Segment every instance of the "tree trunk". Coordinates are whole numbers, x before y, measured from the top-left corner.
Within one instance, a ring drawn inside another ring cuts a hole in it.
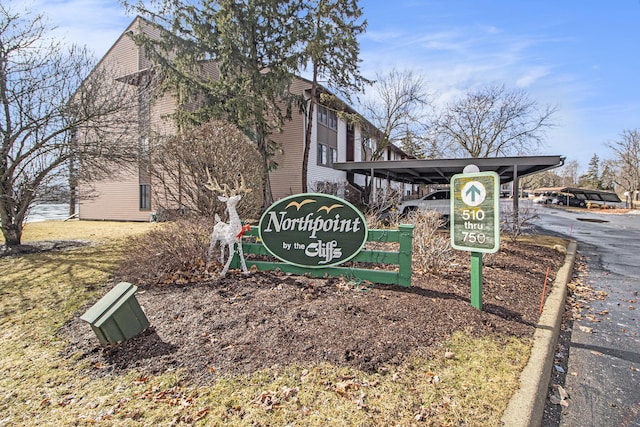
[[[301,188],[303,193],[308,192],[308,166],[311,142],[315,100],[317,92],[317,68],[314,63],[313,70],[313,75],[307,121],[305,132],[302,171],[302,184]]]
[[[0,190],[3,193],[0,196],[0,229],[5,240],[5,246],[7,249],[21,245],[22,232],[23,230],[23,222],[25,217],[26,209],[17,209],[15,204],[11,197],[13,193],[2,187]],[[4,195],[4,200],[1,199]]]
[[[71,186],[70,190],[69,201],[69,209],[68,213],[70,217],[76,214],[76,210],[77,198],[76,193],[77,189],[76,186]]]
[[[23,228],[22,224],[23,223],[19,222],[15,224],[5,224],[3,223],[1,228],[5,241],[5,247],[10,248],[18,246],[21,244],[21,240]]]
[[[271,188],[269,170],[269,158],[266,145],[267,143],[265,134],[259,132],[257,136],[258,138],[258,147],[262,158],[264,170],[264,176],[263,199],[263,207],[266,209],[273,204],[273,196]]]
[[[266,209],[273,204],[273,195],[271,190],[270,177],[268,167],[265,163],[265,171],[264,180],[265,178],[263,193],[264,200],[263,203],[263,207]],[[264,162],[268,163],[268,161]]]

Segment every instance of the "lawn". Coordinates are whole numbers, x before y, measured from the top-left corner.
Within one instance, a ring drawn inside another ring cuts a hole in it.
[[[49,425],[61,426],[72,425],[304,425],[308,426],[351,425],[499,425],[502,412],[518,384],[519,373],[528,360],[531,338],[489,334],[479,337],[462,329],[437,346],[441,350],[407,355],[398,364],[389,364],[374,371],[320,361],[279,365],[250,372],[215,376],[207,383],[193,381],[188,371],[178,367],[154,373],[141,368],[116,369],[69,347],[70,340],[61,331],[64,326],[77,319],[88,306],[113,286],[112,276],[127,247],[127,239],[159,225],[144,223],[87,222],[72,221],[31,223],[25,229],[24,242],[59,239],[89,241],[93,244],[73,249],[0,258],[0,331],[0,426]],[[87,344],[102,356],[111,349],[100,349],[96,341]]]

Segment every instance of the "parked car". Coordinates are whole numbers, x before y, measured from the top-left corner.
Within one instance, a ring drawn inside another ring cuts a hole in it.
[[[542,204],[548,204],[553,202],[554,198],[556,198],[558,194],[554,192],[545,192],[543,193],[538,195],[533,198],[533,203]]]
[[[586,200],[578,198],[573,195],[563,194],[559,194],[551,200],[551,203],[555,205],[562,205],[578,207],[586,207]]]
[[[445,189],[443,190],[436,190],[418,199],[406,200],[400,203],[398,207],[399,212],[401,215],[405,215],[412,211],[420,209],[421,210],[436,210],[443,216],[448,217],[450,213],[450,189]]]

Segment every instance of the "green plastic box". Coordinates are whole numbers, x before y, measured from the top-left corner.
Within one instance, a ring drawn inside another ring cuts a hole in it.
[[[137,287],[127,282],[121,282],[105,295],[80,317],[84,321],[88,322],[97,336],[101,344],[105,345],[118,343],[135,337],[149,327],[149,322],[135,297]]]

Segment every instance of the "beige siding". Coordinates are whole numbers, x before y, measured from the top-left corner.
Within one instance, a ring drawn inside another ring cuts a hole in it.
[[[138,176],[137,172],[126,172],[111,180],[105,181],[99,181],[92,184],[93,192],[92,197],[85,197],[80,201],[79,210],[79,218],[82,220],[111,220],[134,221],[150,221],[151,210],[139,210],[139,189]],[[85,185],[84,190],[85,192],[89,191],[89,187]]]
[[[148,35],[149,37],[159,39],[160,37],[160,31],[156,28],[153,27],[143,20],[141,19],[128,28],[136,34],[142,33]],[[152,63],[144,54],[144,50],[140,48],[137,52],[138,60],[137,66],[138,70],[142,70],[147,69],[152,67]]]
[[[166,94],[158,99],[154,100],[151,109],[150,118],[151,122],[150,125],[152,133],[157,136],[162,135],[173,135],[176,131],[175,125],[171,116],[174,112],[176,107],[175,97],[171,94]]]
[[[148,221],[150,217],[150,210],[140,210],[140,177],[137,168],[133,167],[130,171],[121,171],[109,179],[90,183],[82,182],[79,185],[80,200],[79,205],[79,218],[87,220],[119,220]],[[130,31],[138,32],[140,20],[136,18],[115,43],[99,63],[96,69],[105,69],[110,71],[114,78],[134,75],[141,70],[140,65],[146,68],[147,64],[141,64],[140,59],[139,49],[131,39],[128,33]],[[134,136],[131,143],[136,145],[139,139]],[[130,88],[135,91],[134,86]]]
[[[274,199],[277,200],[292,194],[300,193],[302,189],[301,179],[302,173],[302,162],[304,150],[305,124],[306,119],[304,114],[300,114],[294,110],[292,120],[286,122],[282,133],[273,135],[273,139],[281,144],[283,152],[276,155],[274,160],[279,164],[278,168],[270,173],[271,186]],[[301,94],[309,87],[309,83],[299,80],[294,80],[291,89],[291,93]]]
[[[151,212],[155,209],[154,196],[151,197],[152,210],[140,210],[140,184],[149,182],[149,175],[141,172],[134,166],[132,171],[123,171],[108,179],[90,183],[80,183],[80,195],[79,218],[89,220],[118,220],[149,221]],[[136,46],[127,33],[130,31],[136,33],[142,30],[149,31],[149,26],[143,26],[141,20],[136,19],[125,31],[100,62],[98,66],[112,70],[116,77],[130,76],[149,68],[150,64],[144,57],[140,48]],[[153,137],[174,133],[174,127],[169,115],[175,110],[175,101],[172,95],[166,95],[152,102],[149,115],[150,127]],[[138,144],[138,138],[133,137],[131,143]],[[153,182],[151,182],[152,190],[153,194]],[[133,85],[131,90],[136,90]]]
[[[131,24],[113,45],[99,63],[97,67],[105,67],[114,71],[115,74],[120,77],[132,74],[140,70],[140,60],[139,49],[132,40],[128,32],[130,31],[137,32],[139,27],[138,20],[134,20]]]

